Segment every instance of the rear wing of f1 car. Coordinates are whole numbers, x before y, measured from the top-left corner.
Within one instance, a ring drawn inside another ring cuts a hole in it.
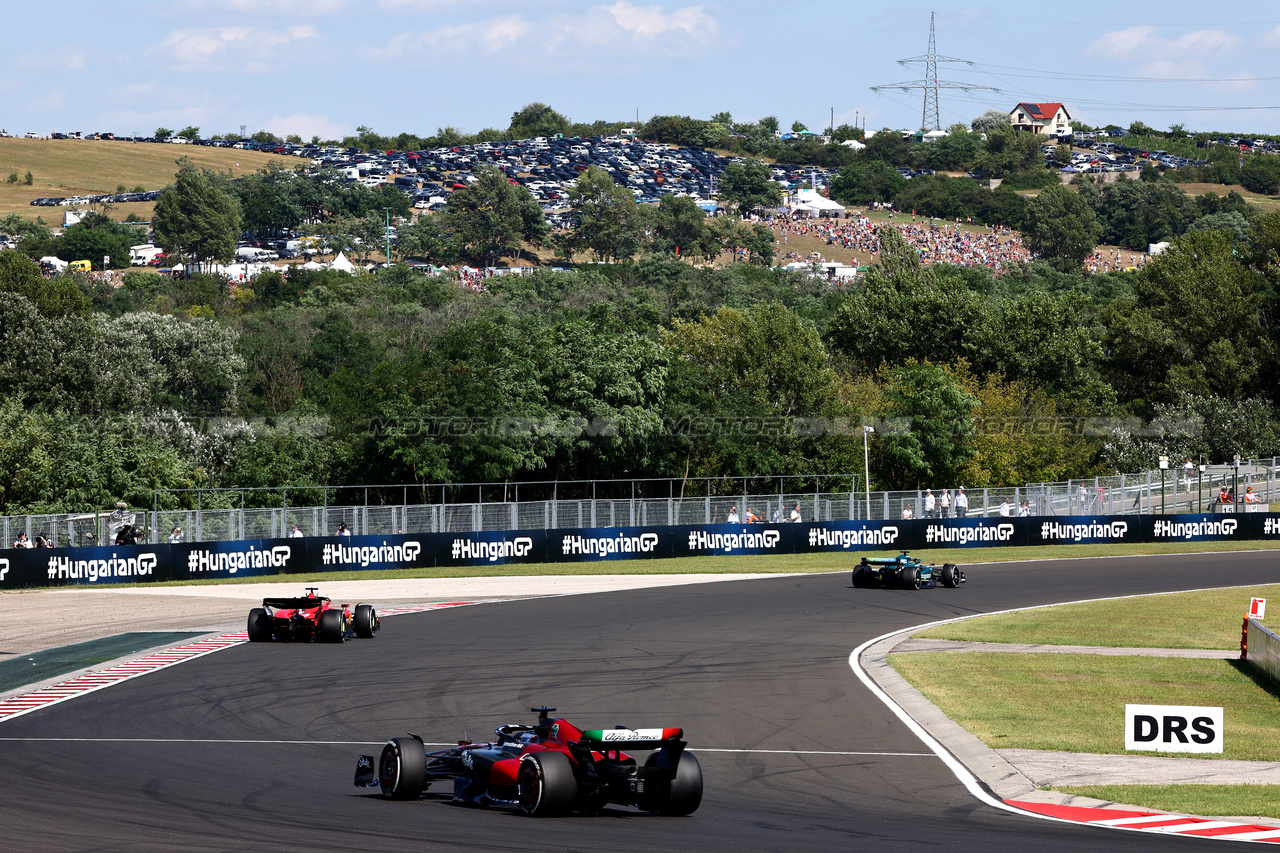
[[[647,750],[659,749],[683,738],[683,730],[678,728],[643,729],[614,728],[616,729],[590,730],[583,731],[581,742],[590,744],[594,747],[603,747],[616,749],[625,747],[630,749]]]

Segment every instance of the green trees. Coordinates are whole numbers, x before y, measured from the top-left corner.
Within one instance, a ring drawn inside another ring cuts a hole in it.
[[[626,187],[616,184],[611,176],[596,166],[591,166],[578,179],[567,195],[569,207],[579,217],[576,226],[559,241],[571,259],[575,253],[590,251],[596,259],[614,261],[631,258],[639,249],[643,219],[643,215],[632,194]]]
[[[1034,134],[1014,130],[1011,126],[996,126],[988,130],[985,150],[978,158],[978,165],[984,173],[997,178],[1005,178],[1013,175],[1044,171],[1043,156],[1040,150],[1040,138]]]
[[[1254,155],[1246,158],[1244,163],[1240,170],[1240,181],[1245,188],[1253,192],[1266,195],[1274,195],[1280,192],[1280,162],[1273,156]]]
[[[443,221],[453,232],[463,250],[490,264],[503,255],[515,256],[520,250],[522,241],[537,246],[544,244],[550,232],[537,202],[527,190],[511,183],[497,168],[486,166],[476,170],[477,181],[452,194],[443,213]]]
[[[942,368],[934,365],[909,362],[888,372],[888,384],[884,391],[887,425],[878,441],[879,457],[885,470],[881,472],[881,480],[899,488],[920,488],[930,483],[956,483],[971,453],[967,440],[974,432],[973,413],[980,401]]]
[[[1046,259],[1057,268],[1067,271],[1080,268],[1096,247],[1102,231],[1091,208],[1079,195],[1062,186],[1050,186],[1028,203],[1023,224],[1023,236],[1025,247],[1035,255]]]
[[[653,247],[656,252],[711,259],[717,256],[723,247],[708,228],[706,214],[690,197],[667,194],[661,197],[657,208],[651,213],[651,224],[654,234]]]
[[[512,115],[507,138],[512,139],[522,139],[536,137],[549,137],[569,133],[569,122],[565,117],[544,103],[535,102],[526,105]]]
[[[60,277],[50,282],[44,279],[37,264],[17,251],[3,250],[0,254],[0,293],[9,293],[23,296],[43,316],[52,318],[73,314],[88,314],[88,300],[70,279]]]
[[[740,214],[750,214],[765,208],[777,208],[782,200],[781,188],[773,178],[768,166],[758,159],[734,160],[725,169],[720,179],[718,197],[728,203]]]
[[[101,214],[89,213],[79,222],[67,228],[56,241],[55,250],[56,256],[66,261],[91,260],[96,269],[104,256],[110,257],[110,266],[114,269],[124,269],[130,266],[130,245],[141,236],[135,229],[120,225]]]
[[[994,109],[990,109],[971,121],[970,126],[975,133],[984,133],[1010,124],[1010,117],[1008,113]]]
[[[1134,276],[1134,303],[1117,305],[1109,313],[1106,343],[1110,379],[1122,399],[1151,403],[1172,401],[1181,393],[1214,394],[1233,401],[1264,390],[1275,367],[1276,347],[1262,322],[1263,293],[1255,273],[1234,258],[1232,236],[1221,230],[1187,233]]]
[[[162,192],[156,204],[153,223],[157,243],[169,253],[182,255],[200,262],[230,260],[235,253],[235,243],[241,231],[241,217],[238,205],[230,195],[213,185],[207,175],[188,166],[179,172],[174,183]]]
[[[830,190],[832,198],[847,204],[860,205],[890,201],[907,186],[908,182],[902,175],[883,161],[875,160],[868,160],[864,157],[857,162],[842,168],[838,176],[832,182]]]

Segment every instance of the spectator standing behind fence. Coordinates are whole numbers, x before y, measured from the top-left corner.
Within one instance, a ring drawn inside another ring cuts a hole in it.
[[[914,515],[912,507],[910,503],[904,505],[902,513],[902,519],[910,519],[914,518]]]
[[[790,521],[794,523],[798,523],[802,522],[802,517],[799,502],[794,507],[790,514]]]
[[[31,548],[32,544],[28,539],[26,532],[22,531],[18,535],[17,539],[13,542],[13,548],[18,549],[24,549]]]
[[[952,498],[948,489],[944,489],[939,499],[940,511],[941,518],[949,518],[951,513]]]
[[[1021,503],[1018,513],[1018,517],[1029,517],[1031,513],[1028,502],[1024,500]]]
[[[349,538],[351,534],[344,521],[340,523],[334,535],[338,537],[342,537]]]
[[[297,524],[295,523],[288,534],[288,538],[303,538],[304,535]]]
[[[959,487],[954,502],[956,518],[966,518],[969,504],[968,498],[963,487]]]
[[[735,504],[729,511],[726,518],[726,522],[732,524],[736,524],[740,522],[740,519],[738,509]]]
[[[924,518],[934,518],[935,514],[936,500],[930,489],[926,489],[924,500]]]
[[[749,524],[761,522],[761,518],[755,514],[752,508],[748,507],[746,511],[746,522]]]
[[[1190,491],[1192,475],[1195,467],[1188,456],[1186,458],[1183,466],[1184,476],[1185,490]]]
[[[1012,508],[1008,496],[1003,501],[998,510],[1001,517],[1010,517]]]
[[[1078,490],[1078,495],[1080,507],[1080,513],[1082,514],[1087,510],[1088,494],[1087,489],[1083,483],[1081,483]]]
[[[783,522],[783,515],[784,509],[780,501],[778,506],[775,510],[772,516],[773,523],[777,524]]]
[[[169,544],[180,544],[182,540],[182,529],[176,526],[172,528],[167,540]]]

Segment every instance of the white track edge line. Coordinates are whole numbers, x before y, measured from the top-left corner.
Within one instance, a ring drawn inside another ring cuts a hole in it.
[[[936,754],[975,798],[988,805],[1011,813],[1047,821],[1135,832],[1152,832],[1139,827],[1107,826],[1096,822],[1080,821],[1056,817],[1015,807],[1002,800],[987,793],[974,775],[885,692],[862,667],[860,661],[861,655],[874,644],[898,635],[907,635],[938,626],[983,617],[1063,606],[1067,604],[1080,604],[1192,592],[1203,592],[1247,588],[1258,584],[1244,584],[1228,587],[1212,587],[1166,592],[1144,593],[1029,606],[938,620],[886,633],[862,643],[849,654],[848,662],[856,677],[884,704],[932,751]],[[1183,836],[1219,840],[1232,840],[1226,836]],[[1167,813],[1173,819],[1184,815]]]

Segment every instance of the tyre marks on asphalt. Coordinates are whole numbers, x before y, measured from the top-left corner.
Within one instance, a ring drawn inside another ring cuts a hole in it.
[[[146,655],[0,701],[0,722],[11,719],[154,672],[248,642],[247,631],[237,631],[195,641]],[[377,614],[381,617],[424,612],[467,605],[473,602],[447,602],[449,603],[397,605],[382,610]]]

